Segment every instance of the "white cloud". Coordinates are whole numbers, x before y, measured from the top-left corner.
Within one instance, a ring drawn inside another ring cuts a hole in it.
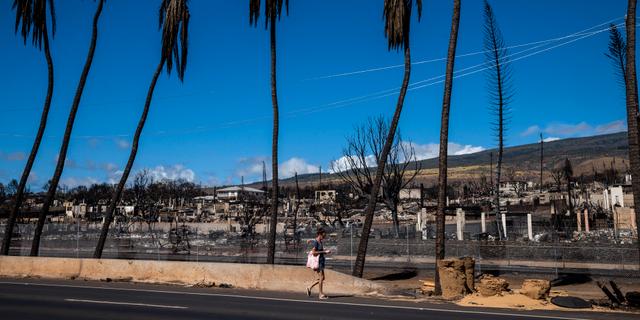
[[[343,156],[331,162],[329,166],[329,172],[333,173],[338,172],[344,171],[355,167],[358,168],[363,167],[364,164],[369,167],[373,167],[377,166],[375,156],[369,155],[365,157],[364,163],[357,157],[353,156],[347,157],[348,156]]]
[[[195,174],[194,171],[180,164],[176,164],[171,166],[167,166],[159,165],[154,168],[149,169],[149,172],[155,181],[166,180],[166,179],[171,180],[183,179],[189,182],[193,182],[195,178]]]
[[[449,143],[448,148],[448,150],[449,154],[456,155],[461,155],[475,153],[486,150],[485,149],[485,148],[481,146],[466,145],[462,145],[454,143]]]
[[[299,174],[315,173],[319,172],[319,166],[313,165],[308,163],[302,158],[293,157],[279,164],[279,170],[278,174],[280,178],[286,178],[294,176],[296,172]]]
[[[549,124],[545,129],[544,132],[548,134],[568,136],[574,135],[581,134],[592,131],[592,127],[588,123],[584,122],[581,122],[576,124],[556,123]]]
[[[103,170],[105,173],[107,178],[106,182],[110,184],[114,184],[118,183],[123,173],[123,171],[118,169],[118,168],[115,164],[111,163],[104,163],[99,165],[100,170]]]
[[[29,174],[27,181],[30,183],[34,184],[38,182],[39,181],[39,177],[36,172],[32,170]]]
[[[0,151],[0,159],[8,161],[21,161],[26,159],[26,154],[23,152],[13,152],[6,154]]]
[[[536,125],[531,126],[522,132],[520,136],[527,136],[541,132],[558,137],[577,137],[612,133],[624,131],[626,130],[626,124],[622,119],[594,126],[586,122],[581,122],[572,124],[556,122],[549,124],[543,129]]]
[[[246,183],[247,182],[254,181],[262,178],[263,163],[264,161],[268,177],[270,177],[270,160],[266,157],[244,157],[237,160],[236,169],[233,175],[237,178],[244,177]]]
[[[269,181],[272,177],[271,163],[270,158],[260,156],[256,157],[248,157],[240,158],[237,162],[236,169],[233,176],[236,178],[244,177],[245,184],[254,181],[258,181],[262,179],[263,167],[263,162],[264,164],[267,177]],[[319,167],[320,166],[308,163],[305,159],[297,157],[293,157],[279,163],[279,179],[288,178],[294,176],[296,172],[300,174],[314,173],[319,171]]]
[[[426,144],[413,144],[417,160],[429,159],[438,157],[439,153],[439,144],[435,143],[430,143]],[[448,144],[448,155],[461,155],[479,152],[485,150],[485,148],[481,146],[465,145],[460,144],[452,142]]]
[[[419,160],[427,159],[437,157],[439,153],[439,144],[435,143],[421,144],[416,144],[414,143],[413,145],[415,152],[416,159]]]
[[[543,141],[546,142],[550,142],[559,140],[562,138],[556,137],[546,137],[548,138],[544,138]]]
[[[601,134],[615,133],[618,132],[626,131],[626,124],[627,123],[622,120],[619,120],[596,126],[595,129],[596,133]]]
[[[83,185],[88,186],[105,182],[112,184],[118,183],[124,171],[117,168],[119,167],[112,163],[105,163],[97,164],[91,161],[87,161],[86,165],[77,165],[77,168],[97,172],[104,172],[103,178],[96,178],[92,176],[78,177],[68,177],[61,179],[60,186],[66,186],[71,188]],[[194,171],[180,164],[176,164],[169,166],[159,165],[149,169],[149,173],[155,181],[166,180],[172,180],[183,179],[192,183],[195,179],[195,175]],[[31,183],[35,183],[38,179],[33,171],[29,179]],[[130,177],[134,176],[133,172]]]
[[[521,136],[527,136],[539,133],[542,131],[540,127],[537,125],[533,125],[529,127],[526,130],[521,133]]]
[[[85,177],[81,178],[75,177],[62,178],[59,184],[60,187],[64,186],[69,188],[73,188],[79,186],[90,186],[90,185],[99,183],[100,182],[96,179],[92,177]]]
[[[439,144],[435,143],[419,144],[411,143],[414,149],[416,160],[421,160],[435,158],[439,156]],[[461,155],[479,152],[485,150],[483,146],[464,145],[452,142],[448,144],[448,155]],[[343,156],[335,160],[330,163],[330,172],[343,171],[351,168],[353,162],[357,168],[362,166],[361,160],[357,159],[350,160],[348,156]],[[365,160],[367,166],[372,167],[377,166],[376,160],[373,155],[368,155]],[[402,143],[408,146],[409,143],[403,141]]]
[[[123,149],[128,149],[130,147],[130,143],[126,140],[122,139],[115,139],[115,142],[118,148]]]

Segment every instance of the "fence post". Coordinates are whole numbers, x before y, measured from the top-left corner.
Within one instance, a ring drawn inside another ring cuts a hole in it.
[[[79,258],[79,247],[80,229],[80,221],[78,221],[77,224],[77,231],[76,248],[76,258]]]
[[[459,241],[463,240],[463,230],[464,226],[463,217],[463,212],[459,207],[456,211],[456,232],[457,240]]]
[[[409,239],[409,225],[406,225],[406,233],[407,247],[406,252],[407,250],[407,260],[408,262],[412,261],[410,259]]]
[[[353,269],[353,223],[350,223],[350,260],[349,258],[350,262],[351,269]]]
[[[196,246],[196,262],[199,262],[199,253],[198,236],[198,230],[196,227],[196,242],[195,240]]]
[[[528,238],[529,240],[533,240],[532,227],[532,215],[531,213],[527,213],[527,222]]]
[[[501,215],[503,231],[505,240],[508,239],[507,232],[507,226],[506,215],[507,214],[503,213]]]

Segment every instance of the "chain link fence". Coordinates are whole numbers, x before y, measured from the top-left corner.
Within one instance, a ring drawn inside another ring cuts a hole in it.
[[[450,257],[471,256],[475,258],[480,269],[521,270],[545,272],[558,272],[564,270],[605,274],[627,274],[638,276],[639,249],[636,241],[627,243],[595,241],[549,241],[543,242],[512,240],[499,241],[479,240],[446,240],[446,255]],[[115,223],[110,230],[102,258],[160,260],[173,260],[209,262],[262,263],[266,260],[267,238],[263,235],[243,236],[239,233],[233,233],[207,228],[205,224],[153,223],[136,222],[132,223]],[[404,225],[397,236],[389,232],[372,232],[368,243],[367,266],[395,268],[403,267],[428,268],[433,265],[435,254],[435,239],[423,239],[421,232],[416,232],[414,225]],[[100,233],[101,223],[77,222],[73,223],[47,223],[44,227],[40,247],[40,256],[91,258]],[[360,229],[351,226],[343,229],[331,230],[324,246],[333,251],[329,261],[330,265],[346,269],[351,267],[356,256],[360,239]],[[308,241],[315,236],[312,229],[298,231],[295,235],[278,233],[276,263],[304,265],[309,247]],[[11,255],[29,255],[35,224],[16,224],[11,247]],[[0,234],[4,233],[4,225],[0,225]]]

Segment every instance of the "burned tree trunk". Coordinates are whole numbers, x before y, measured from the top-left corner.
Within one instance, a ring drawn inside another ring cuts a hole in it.
[[[447,184],[447,173],[448,165],[447,161],[448,153],[449,118],[453,81],[453,74],[460,17],[460,0],[454,0],[454,4],[448,51],[447,59],[446,74],[442,107],[439,153],[438,194],[436,221],[436,241],[435,288],[435,294],[438,295],[442,293],[438,266],[445,257],[445,215]]]

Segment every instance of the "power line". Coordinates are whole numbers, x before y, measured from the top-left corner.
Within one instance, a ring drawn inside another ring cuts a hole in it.
[[[536,41],[505,47],[505,49],[511,49],[533,45],[542,44],[563,40],[568,38],[577,37],[586,32],[592,29],[607,25],[624,18],[625,17],[618,17],[588,28],[565,36],[543,40]],[[372,68],[367,69],[322,76],[305,79],[306,80],[318,80],[349,76],[392,69],[404,67],[404,64],[397,64],[388,66]],[[445,57],[438,58],[418,61],[410,63],[413,65],[418,65],[435,62],[444,61],[448,58]],[[485,50],[456,55],[455,57],[460,58],[482,54],[492,51],[490,50]]]
[[[327,110],[336,109],[355,104],[379,99],[397,94],[400,88],[395,88],[383,90],[368,94],[336,101],[313,107],[304,108],[283,113],[283,116],[294,117],[300,114],[309,114]],[[271,118],[267,115],[258,117],[234,121],[225,122],[212,127],[207,127],[201,126],[190,129],[170,132],[164,131],[160,131],[153,133],[147,133],[146,135],[162,136],[169,135],[186,134],[202,132],[233,127],[239,125],[251,123],[256,121]],[[512,63],[580,40],[596,35],[609,30],[609,28],[588,32],[584,30],[590,30],[608,23],[606,22],[590,28],[562,37],[566,39],[579,35],[577,38],[573,39],[511,59],[508,63]],[[493,66],[486,66],[486,63],[481,63],[455,71],[454,79],[471,75],[495,67]],[[438,76],[414,82],[409,84],[409,91],[415,90],[435,85],[443,82],[443,80],[434,81],[444,77],[444,75]],[[117,134],[113,135],[83,135],[73,136],[77,139],[92,139],[121,138],[130,137],[130,134]],[[508,55],[507,57],[517,56],[534,49],[546,46],[548,44],[543,44]],[[33,136],[18,134],[4,133],[0,133],[0,136],[31,138]],[[624,22],[615,26],[624,28]],[[550,41],[542,40],[535,43],[545,43]],[[48,138],[58,138],[54,136],[45,136]],[[460,73],[469,70],[474,70],[461,74]],[[610,21],[621,19],[619,18]],[[518,45],[521,47],[525,45]]]
[[[326,110],[333,109],[364,102],[375,100],[389,96],[396,95],[401,88],[397,87],[392,89],[382,90],[374,93],[340,101],[329,104],[303,110],[295,111],[298,113],[313,113]],[[601,33],[609,30],[609,28],[599,30],[587,33],[580,37],[543,49],[510,60],[509,63],[510,63],[560,47]],[[471,75],[494,67],[490,66],[481,68],[479,67],[486,66],[486,63],[481,63],[463,69],[457,70],[453,73],[456,74],[453,79]],[[409,84],[409,91],[431,86],[437,84],[442,83],[444,80],[433,81],[439,79],[444,78],[444,74],[434,77],[414,82]],[[509,55],[507,57],[516,56],[531,50],[530,49],[526,49]],[[462,72],[475,69],[480,68],[476,70],[460,74]],[[418,84],[428,82],[427,84],[416,86]],[[624,23],[617,25],[618,26],[623,27]]]

